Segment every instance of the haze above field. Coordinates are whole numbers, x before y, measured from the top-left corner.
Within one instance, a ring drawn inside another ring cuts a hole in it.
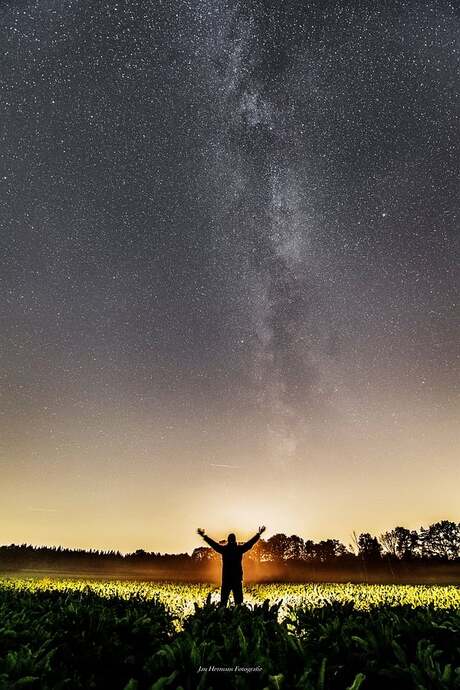
[[[3,60],[0,104],[4,126],[0,151],[1,301],[0,541],[120,550],[190,551],[201,543],[194,530],[200,525],[217,539],[234,530],[242,540],[267,523],[269,536],[278,531],[314,539],[334,536],[349,544],[353,530],[379,533],[398,523],[413,528],[444,518],[458,520],[459,366],[458,289],[460,14],[452,3],[397,2],[355,7],[343,2],[173,2],[22,2],[11,0],[0,7],[0,48]]]

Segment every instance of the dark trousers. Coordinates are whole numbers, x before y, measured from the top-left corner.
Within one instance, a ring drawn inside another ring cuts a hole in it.
[[[223,580],[221,588],[221,606],[225,606],[227,605],[230,593],[232,592],[235,605],[242,604],[243,600],[242,580]]]

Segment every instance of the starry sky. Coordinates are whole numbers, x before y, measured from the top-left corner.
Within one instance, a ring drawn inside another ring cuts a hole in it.
[[[353,530],[378,533],[399,523],[412,528],[442,518],[458,520],[459,444],[459,332],[460,12],[456,3],[391,0],[380,2],[237,0],[4,0],[0,7],[0,217],[1,269],[0,542],[188,552],[199,544],[194,530],[200,525],[217,538],[231,530],[244,538],[266,523],[268,536],[278,531],[310,538],[337,537],[350,544]]]

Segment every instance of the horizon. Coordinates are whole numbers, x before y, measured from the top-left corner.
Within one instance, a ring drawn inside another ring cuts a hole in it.
[[[124,556],[133,553],[138,549],[146,551],[148,553],[158,553],[161,555],[175,555],[186,554],[191,555],[195,549],[201,547],[208,548],[201,538],[195,533],[198,538],[197,544],[188,550],[166,551],[162,551],[155,548],[150,548],[140,545],[130,550],[123,549],[119,547],[77,546],[76,545],[22,542],[18,542],[0,543],[0,547],[16,546],[20,547],[24,546],[36,548],[61,548],[71,550],[94,550],[102,552],[107,552],[112,551],[117,552]],[[460,522],[456,523],[455,519],[451,519],[444,516],[429,523],[419,524],[415,527],[410,526],[399,523],[375,533],[367,529],[355,530],[350,536],[349,540],[345,540],[338,538],[334,535],[315,537],[311,535],[296,534],[292,532],[278,532],[274,531],[271,535],[268,529],[261,538],[261,541],[267,541],[276,534],[284,534],[288,537],[294,536],[298,536],[305,541],[310,540],[317,543],[323,540],[336,539],[350,551],[355,553],[357,548],[354,543],[354,535],[358,536],[363,533],[368,533],[380,540],[381,536],[387,531],[398,527],[418,531],[438,522],[449,521],[460,525]],[[236,534],[237,542],[242,543],[254,534],[251,532],[243,536]],[[228,534],[227,532],[222,538],[215,534],[209,535],[220,542],[225,541]]]

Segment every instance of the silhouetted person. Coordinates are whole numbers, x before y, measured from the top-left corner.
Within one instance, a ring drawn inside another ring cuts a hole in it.
[[[222,574],[221,597],[221,605],[226,607],[230,593],[232,591],[235,604],[242,604],[243,600],[242,580],[243,578],[242,561],[242,557],[245,552],[252,548],[259,539],[261,534],[265,531],[265,526],[262,526],[254,536],[249,540],[241,545],[237,543],[235,534],[232,533],[228,535],[227,544],[220,544],[205,534],[204,530],[200,528],[197,531],[210,546],[217,552],[222,555]]]

